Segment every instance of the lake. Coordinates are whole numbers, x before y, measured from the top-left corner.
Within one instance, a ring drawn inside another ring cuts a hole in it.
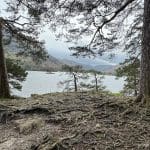
[[[12,91],[13,94],[18,96],[25,97],[30,97],[32,93],[33,94],[42,94],[56,92],[63,92],[64,88],[64,86],[61,86],[59,85],[60,81],[63,81],[69,78],[69,75],[65,75],[67,74],[63,72],[56,72],[50,73],[39,71],[28,71],[28,75],[26,79],[26,81],[22,82],[22,91],[18,91],[14,89]],[[102,83],[105,87],[106,85],[106,90],[108,90],[112,92],[113,93],[117,93],[123,89],[124,81],[125,83],[124,78],[115,79],[117,78],[116,77],[111,75],[105,75],[105,77],[106,78],[102,79]]]

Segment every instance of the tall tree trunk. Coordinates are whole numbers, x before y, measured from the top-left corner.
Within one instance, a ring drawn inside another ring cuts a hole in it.
[[[148,103],[150,103],[150,0],[144,0],[144,12],[143,27],[142,44],[141,61],[141,65],[140,88],[140,98],[142,98]]]
[[[10,97],[10,93],[8,81],[7,71],[5,59],[3,45],[3,41],[2,36],[3,38],[2,31],[2,27],[3,29],[2,25],[2,21],[0,19],[0,97],[6,98]]]

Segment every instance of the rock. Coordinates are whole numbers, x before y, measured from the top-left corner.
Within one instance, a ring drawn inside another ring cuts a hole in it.
[[[26,135],[29,134],[33,132],[33,130],[40,128],[43,124],[43,120],[38,118],[33,119],[35,118],[28,118],[30,119],[25,120],[27,119],[22,119],[15,121],[16,125],[16,130],[20,132],[19,133]]]

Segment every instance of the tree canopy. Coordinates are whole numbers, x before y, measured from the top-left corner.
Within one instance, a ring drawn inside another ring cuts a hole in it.
[[[18,42],[19,46],[23,48],[19,53],[20,54],[30,55],[34,57],[39,56],[37,57],[42,57],[44,53],[45,48],[44,50],[43,42],[39,41],[38,36],[40,30],[39,29],[41,25],[40,20],[41,11],[41,7],[40,6],[40,10],[38,9],[39,7],[34,7],[36,6],[41,5],[42,1],[30,1],[18,0],[12,1],[8,0],[7,2],[6,0],[6,8],[3,13],[0,14],[0,65],[0,97],[9,97],[10,93],[8,81],[7,67],[6,64],[5,55],[4,44],[6,44],[10,43],[14,38],[16,42]],[[6,16],[5,13],[9,13]],[[5,40],[4,37],[8,37]],[[5,41],[6,43],[3,42]]]

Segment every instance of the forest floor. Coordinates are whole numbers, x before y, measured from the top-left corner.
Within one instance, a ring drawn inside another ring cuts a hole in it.
[[[55,94],[33,95],[32,97],[25,99],[0,100],[0,150],[150,150],[150,111],[142,106],[135,104],[133,98],[117,97],[104,94],[72,93],[59,93]]]

